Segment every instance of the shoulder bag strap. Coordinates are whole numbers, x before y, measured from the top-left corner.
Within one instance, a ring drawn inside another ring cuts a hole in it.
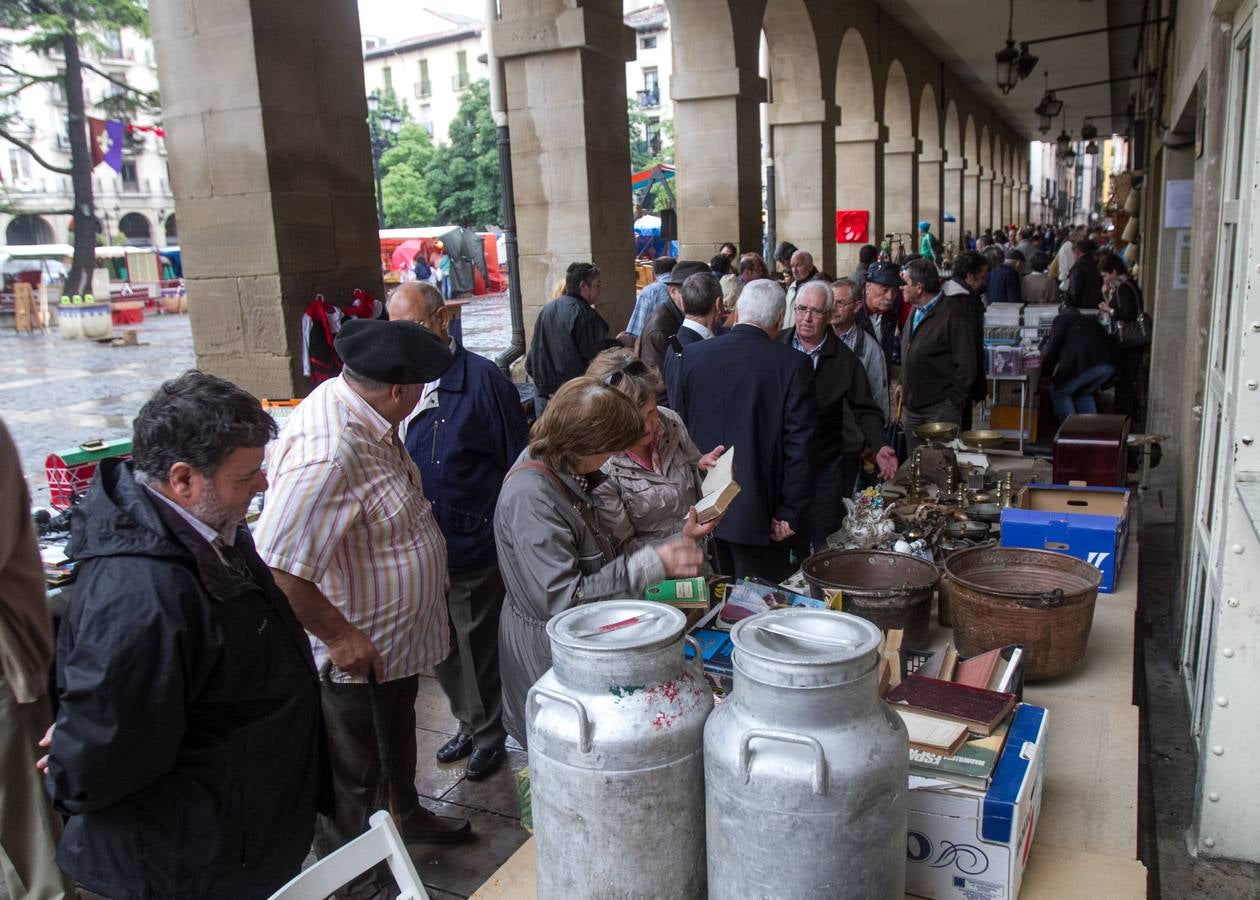
[[[582,518],[586,526],[592,533],[606,562],[615,558],[616,554],[611,543],[598,527],[594,519],[590,504],[581,498],[550,467],[540,462],[530,460],[517,463],[505,477],[505,481],[518,471],[528,470],[540,473],[562,492],[572,507]]]

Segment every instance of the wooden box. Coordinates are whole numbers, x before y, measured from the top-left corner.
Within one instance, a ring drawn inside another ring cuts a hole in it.
[[[989,428],[1002,431],[1009,437],[1014,438],[1018,436],[1020,425],[1020,406],[1016,405],[995,405],[990,408],[990,415]],[[1024,436],[1026,441],[1032,442],[1036,441],[1038,432],[1037,421],[1038,411],[1036,405],[1024,410]]]
[[[1127,467],[1127,444],[1130,422],[1126,416],[1097,414],[1077,414],[1067,418],[1060,427],[1054,439],[1053,452],[1053,481],[1057,484],[1081,483],[1093,486],[1123,487],[1126,481]]]

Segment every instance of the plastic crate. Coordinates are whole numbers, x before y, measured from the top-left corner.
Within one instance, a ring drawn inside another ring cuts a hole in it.
[[[100,460],[112,458],[130,459],[133,444],[129,438],[109,441],[98,440],[86,442],[76,447],[50,454],[46,459],[46,477],[49,487],[51,506],[57,509],[65,509],[71,505],[74,497],[85,492],[90,485]]]

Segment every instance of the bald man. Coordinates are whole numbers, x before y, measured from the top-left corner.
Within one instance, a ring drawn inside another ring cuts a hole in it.
[[[437,678],[460,725],[459,733],[437,751],[438,762],[449,763],[468,757],[467,776],[471,781],[486,778],[503,764],[505,732],[501,723],[501,692],[498,661],[498,624],[505,591],[497,561],[492,522],[502,480],[527,442],[528,428],[516,388],[491,361],[467,351],[448,334],[449,308],[438,290],[426,282],[408,282],[393,291],[388,304],[389,318],[415,321],[449,343],[455,360],[439,380],[425,385],[419,403],[400,428],[406,448],[421,472],[423,489],[447,543],[450,581],[448,604],[451,654],[436,669]]]

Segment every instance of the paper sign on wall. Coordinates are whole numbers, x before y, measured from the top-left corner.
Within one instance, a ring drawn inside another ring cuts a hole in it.
[[[1193,202],[1193,180],[1168,180],[1165,185],[1164,212],[1164,229],[1190,228],[1192,224]]]

